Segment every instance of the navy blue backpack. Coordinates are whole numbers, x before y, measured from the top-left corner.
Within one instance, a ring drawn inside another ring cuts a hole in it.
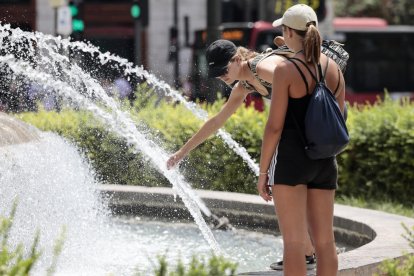
[[[307,109],[305,117],[305,134],[303,134],[294,116],[292,116],[304,144],[307,156],[311,159],[323,159],[335,156],[345,149],[349,142],[349,136],[344,117],[341,113],[339,106],[334,95],[326,85],[325,81],[325,77],[322,73],[321,65],[318,63],[318,68],[320,79],[319,81],[302,60],[295,58],[291,58],[290,60],[296,67],[307,85],[306,79],[299,67],[293,60],[301,62],[307,68],[311,75],[316,80],[316,85],[312,93]]]

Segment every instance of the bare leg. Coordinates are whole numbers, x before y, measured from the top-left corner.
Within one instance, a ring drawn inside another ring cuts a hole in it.
[[[307,204],[307,187],[304,185],[291,186],[283,185],[274,185],[272,191],[273,191],[275,208],[278,210],[278,219],[284,245],[284,259],[283,268],[285,276],[294,275],[306,275],[306,265],[304,257],[306,253],[306,240],[310,238],[307,229],[307,212],[306,208]]]
[[[334,198],[335,190],[308,189],[308,219],[315,247],[317,259],[317,276],[329,276],[336,275],[338,270],[338,261],[333,229],[333,216]]]
[[[305,238],[304,240],[305,244],[305,252],[306,256],[312,256],[315,252],[314,245],[313,247],[313,242],[312,242],[310,233],[308,233]],[[275,206],[275,210],[276,216],[278,216],[277,209]],[[309,226],[307,229],[309,230]]]
[[[306,256],[312,256],[315,252],[315,251],[311,238],[309,231],[308,232],[305,239],[305,252]],[[309,229],[309,227],[306,228]]]

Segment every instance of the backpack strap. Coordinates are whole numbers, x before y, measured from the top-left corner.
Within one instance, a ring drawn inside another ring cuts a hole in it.
[[[305,76],[304,75],[302,71],[296,63],[296,61],[295,63],[292,59],[294,58],[290,59],[287,60],[291,62],[292,62],[297,69],[301,76],[305,84],[306,88],[307,94],[309,94],[309,86]]]
[[[334,95],[336,98],[339,93],[337,93],[340,86],[341,79],[340,75],[340,71],[339,66],[337,70],[338,72],[338,82],[336,87],[334,91]]]
[[[329,62],[329,56],[327,59],[325,70],[323,76],[321,73],[321,67],[319,63],[318,68],[318,69],[321,75],[321,82],[323,82],[325,81],[326,73],[328,68]],[[339,65],[337,69],[338,75],[338,82],[333,94],[336,98],[338,94],[338,92],[337,94],[339,88],[341,79],[340,78],[340,72]]]
[[[325,78],[329,63],[329,57],[327,57],[326,68],[325,66],[324,74],[322,74],[322,70],[321,65],[322,64],[318,63],[318,69],[320,77],[320,82],[325,82]]]
[[[300,59],[296,58],[291,58],[287,60],[293,60],[298,61],[304,65],[304,66],[308,71],[312,77],[317,83],[318,81],[318,79],[317,78],[310,69],[305,62]]]

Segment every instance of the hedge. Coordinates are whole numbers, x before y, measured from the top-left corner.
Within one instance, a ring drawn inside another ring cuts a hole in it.
[[[356,106],[350,107],[347,124],[350,132],[351,141],[347,149],[338,158],[340,173],[338,195],[352,196],[400,202],[407,206],[412,206],[414,199],[414,193],[411,186],[414,182],[414,104],[406,100],[401,102],[393,100],[388,97],[374,105]],[[104,183],[157,186],[169,186],[168,181],[153,168],[142,156],[133,153],[124,140],[117,138],[88,113],[65,110],[60,113],[51,112],[23,113],[18,117],[42,129],[55,131],[76,143],[89,159],[95,170],[98,179]],[[247,193],[256,193],[256,178],[245,162],[217,137],[213,136],[191,153],[180,166],[180,170],[194,188],[231,191]],[[164,148],[170,153],[174,152],[199,129],[203,122],[198,119],[181,104],[162,101],[149,97],[137,97],[138,99],[129,111],[133,118],[148,127],[145,131]],[[239,108],[224,127],[238,143],[242,145],[257,162],[260,153],[261,139],[267,116],[267,111],[260,113],[251,108]],[[225,101],[221,100],[210,106],[202,106],[211,114],[216,113]]]

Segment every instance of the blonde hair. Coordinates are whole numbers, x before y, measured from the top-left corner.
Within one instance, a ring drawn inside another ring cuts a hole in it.
[[[242,61],[245,61],[250,59],[258,55],[258,53],[254,51],[248,49],[242,46],[238,46],[236,51],[236,55],[241,57]]]
[[[306,62],[311,63],[319,63],[321,53],[321,49],[322,41],[320,34],[314,22],[310,22],[307,26],[307,29],[304,31],[293,30],[300,36],[303,37],[303,45],[305,58]]]

